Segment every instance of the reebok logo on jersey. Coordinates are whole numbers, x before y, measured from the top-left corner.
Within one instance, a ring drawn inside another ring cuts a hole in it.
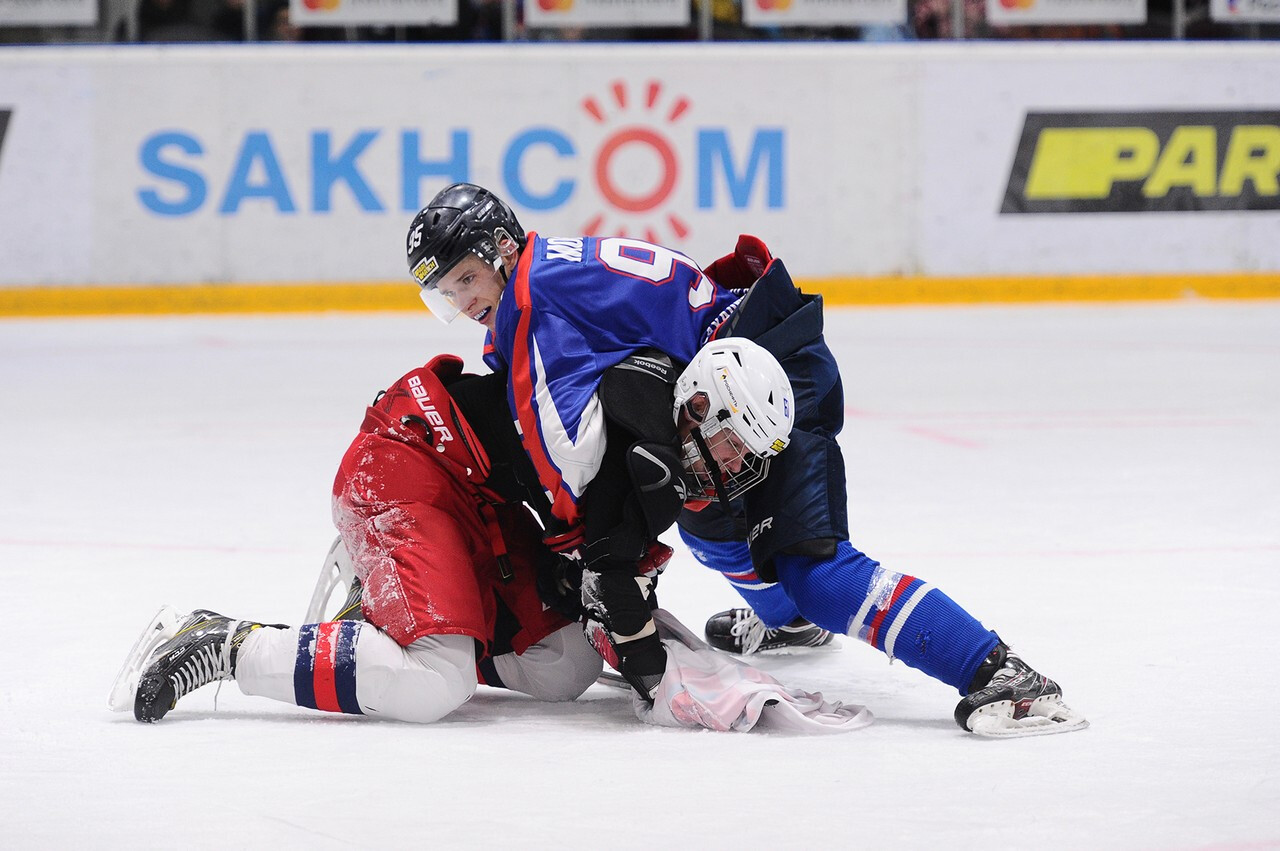
[[[14,112],[10,109],[0,109],[0,163],[3,163],[3,153],[5,136],[10,117]]]

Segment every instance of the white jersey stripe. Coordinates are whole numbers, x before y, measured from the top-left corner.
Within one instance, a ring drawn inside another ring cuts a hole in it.
[[[540,431],[550,459],[560,472],[561,479],[576,502],[600,469],[605,448],[605,434],[603,412],[597,397],[594,393],[581,414],[576,444],[569,436],[548,387],[546,370],[541,357],[538,342],[535,337],[532,341],[535,384],[534,388]]]

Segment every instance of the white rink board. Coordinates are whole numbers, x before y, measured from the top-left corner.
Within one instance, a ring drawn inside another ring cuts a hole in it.
[[[0,156],[0,285],[396,280],[406,277],[400,251],[405,227],[418,206],[454,178],[488,184],[512,202],[527,227],[549,234],[597,231],[654,237],[706,263],[726,251],[739,231],[765,237],[798,277],[1124,274],[1280,270],[1280,210],[1011,215],[999,213],[1027,113],[1065,111],[1266,110],[1280,105],[1280,50],[1272,45],[1232,45],[593,46],[261,46],[8,49],[0,54],[0,110],[11,113]]]

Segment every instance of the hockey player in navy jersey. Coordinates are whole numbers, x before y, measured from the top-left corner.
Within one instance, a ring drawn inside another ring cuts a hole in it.
[[[823,339],[822,298],[799,292],[782,265],[757,238],[742,237],[734,251],[703,270],[691,258],[663,246],[621,237],[548,238],[525,232],[508,206],[482,187],[457,183],[438,194],[411,222],[406,245],[409,267],[429,308],[447,322],[462,313],[486,327],[485,361],[510,372],[509,405],[558,522],[546,530],[549,544],[568,557],[570,575],[581,569],[582,601],[600,622],[640,699],[652,702],[665,660],[648,616],[649,586],[635,581],[634,562],[642,557],[647,538],[679,516],[680,533],[699,561],[723,573],[754,609],[725,612],[708,622],[708,637],[723,647],[749,652],[767,638],[821,644],[832,633],[851,635],[955,688],[962,697],[953,715],[963,730],[1004,737],[1081,730],[1088,722],[1062,702],[1060,686],[1032,669],[996,635],[939,590],[916,577],[891,571],[853,547],[849,540],[843,459],[835,439],[843,424],[843,397],[838,368]],[[751,339],[781,362],[789,398],[771,413],[794,420],[788,447],[779,454],[745,450],[726,464],[707,439],[735,406],[708,407],[698,388],[676,386],[675,377],[710,340]],[[697,492],[679,494],[685,510],[674,512],[671,497],[655,501],[659,481],[679,481],[680,458],[695,459],[712,473]],[[673,404],[685,429],[676,435],[666,414]],[[764,468],[769,487],[754,488]]]

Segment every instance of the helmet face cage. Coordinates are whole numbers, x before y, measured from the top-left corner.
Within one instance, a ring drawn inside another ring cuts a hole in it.
[[[683,466],[696,483],[693,498],[725,502],[735,499],[765,479],[768,473],[770,460],[751,451],[723,415],[728,411],[705,417],[702,423],[694,427],[697,437],[692,432],[681,448]]]

